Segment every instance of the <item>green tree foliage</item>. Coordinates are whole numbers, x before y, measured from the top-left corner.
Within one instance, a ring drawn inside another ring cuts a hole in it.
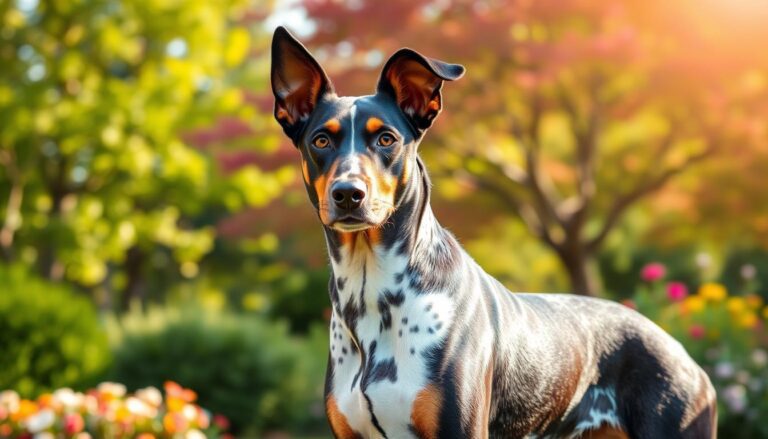
[[[37,279],[19,266],[0,267],[0,352],[0,389],[14,389],[24,396],[30,398],[60,387],[82,387],[95,384],[111,361],[106,336],[97,317],[96,310],[90,301],[62,285],[56,285]]]
[[[268,2],[252,5],[244,1],[133,1],[24,1],[0,3],[0,179],[0,250],[5,260],[35,264],[48,279],[65,279],[93,290],[102,304],[115,306],[120,295],[124,299],[145,294],[148,272],[173,272],[172,279],[196,276],[199,261],[212,250],[215,238],[214,224],[225,213],[270,202],[292,178],[291,170],[262,171],[254,166],[242,166],[223,174],[210,149],[192,147],[193,130],[208,127],[223,115],[241,124],[248,132],[263,130],[253,149],[267,149],[273,142],[265,126],[268,113],[255,110],[234,83],[265,81],[265,74],[250,76],[252,65],[260,65],[258,56],[245,67],[241,63],[252,50],[263,48],[264,35],[255,23],[270,10]]]

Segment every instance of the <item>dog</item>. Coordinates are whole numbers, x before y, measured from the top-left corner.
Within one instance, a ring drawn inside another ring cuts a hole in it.
[[[324,70],[303,45],[281,26],[273,33],[271,83],[275,99],[274,116],[301,154],[301,169],[308,196],[323,226],[332,271],[329,284],[331,306],[330,343],[325,389],[326,413],[334,436],[340,438],[531,438],[535,437],[716,438],[716,396],[710,380],[679,343],[646,318],[624,306],[606,300],[561,294],[513,294],[484,272],[436,220],[430,207],[430,181],[417,147],[442,108],[442,84],[462,77],[465,67],[432,59],[404,47],[385,63],[374,95],[358,97],[339,97]]]

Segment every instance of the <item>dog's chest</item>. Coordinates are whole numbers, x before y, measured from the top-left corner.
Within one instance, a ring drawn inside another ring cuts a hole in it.
[[[330,289],[335,301],[330,330],[330,346],[332,369],[329,394],[351,428],[367,437],[380,437],[383,430],[388,437],[409,437],[414,399],[425,389],[438,364],[430,364],[431,352],[440,347],[447,334],[455,311],[447,294],[439,292],[424,294],[412,288],[407,275],[407,259],[383,251],[377,255],[375,265],[370,259],[357,261],[348,260],[334,266],[335,285]]]

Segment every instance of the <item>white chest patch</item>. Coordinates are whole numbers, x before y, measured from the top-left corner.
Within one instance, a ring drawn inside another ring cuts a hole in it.
[[[349,244],[341,249],[341,263],[333,263],[334,276],[337,280],[338,307],[334,306],[330,330],[330,347],[333,364],[332,392],[339,409],[346,418],[351,428],[367,437],[380,437],[383,430],[389,438],[408,437],[412,435],[409,429],[413,402],[418,392],[424,388],[430,375],[430,367],[424,354],[444,342],[455,313],[453,304],[445,292],[421,294],[411,288],[407,272],[407,257],[396,254],[396,245],[388,251],[376,246],[372,251],[363,240],[358,240],[351,252]]]

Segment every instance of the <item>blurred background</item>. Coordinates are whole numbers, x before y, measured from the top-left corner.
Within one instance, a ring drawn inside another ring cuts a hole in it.
[[[298,176],[299,156],[272,118],[269,47],[272,29],[284,24],[303,40],[331,76],[340,95],[371,94],[385,59],[402,45],[468,68],[464,79],[444,86],[445,109],[419,150],[434,180],[433,204],[436,214],[486,270],[514,291],[569,291],[615,299],[646,314],[681,341],[712,378],[719,392],[721,437],[768,438],[768,336],[766,332],[768,284],[768,2],[761,0],[513,0],[509,1],[415,0],[286,0],[277,2],[233,0],[2,0],[0,8],[0,374],[0,396],[0,436],[21,434],[28,416],[46,407],[45,396],[63,387],[83,391],[107,380],[124,384],[129,392],[172,380],[195,391],[198,402],[238,437],[328,437],[322,400],[329,309],[327,255],[321,230]],[[136,434],[141,416],[128,410],[121,438]],[[36,406],[19,416],[20,400]],[[60,432],[62,423],[52,423],[45,432]]]

